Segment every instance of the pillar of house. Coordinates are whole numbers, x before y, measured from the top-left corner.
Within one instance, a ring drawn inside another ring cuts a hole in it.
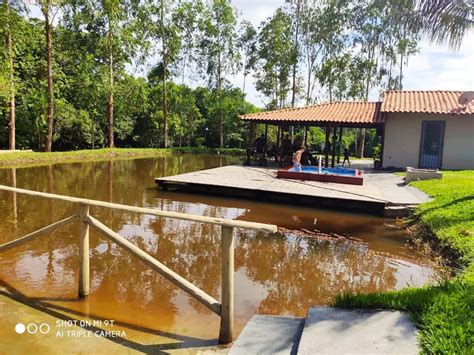
[[[304,126],[304,146],[307,146],[307,142],[308,128],[307,126]]]
[[[277,162],[280,161],[280,153],[279,155],[280,149],[280,143],[281,145],[280,136],[281,126],[279,125],[277,125],[276,136],[276,148],[275,146],[276,152],[275,150],[276,160]]]
[[[385,130],[385,125],[384,125],[379,128],[380,139],[381,141],[380,164],[380,167],[382,170],[383,166],[384,146]]]
[[[326,126],[325,131],[325,167],[327,168],[329,165],[329,157],[330,139],[330,126]]]
[[[267,143],[268,144],[267,140],[268,136],[268,124],[265,124],[265,146],[268,151]]]
[[[333,129],[332,149],[332,156],[331,167],[334,168],[335,166],[336,147],[337,137],[337,129],[336,125]]]
[[[281,124],[280,133],[280,147],[279,151],[280,159],[280,163],[283,159],[283,154],[284,154],[283,150],[283,146],[284,128],[283,123]]]
[[[245,163],[246,165],[250,165],[251,153],[252,155],[253,148],[254,134],[256,129],[256,125],[254,122],[250,121],[249,124],[248,134],[248,138],[246,154],[246,159]]]
[[[342,144],[342,132],[343,128],[341,125],[339,128],[339,136],[338,143],[339,141],[338,148],[337,157],[337,161],[338,165],[340,163],[340,159]]]

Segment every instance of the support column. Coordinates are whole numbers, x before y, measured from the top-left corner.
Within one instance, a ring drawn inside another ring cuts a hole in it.
[[[337,127],[334,127],[333,132],[332,149],[332,158],[331,165],[333,169],[335,166],[336,147],[337,139]]]
[[[246,152],[246,160],[244,164],[245,165],[250,165],[251,155],[251,153],[253,149],[253,139],[255,127],[255,125],[253,122],[249,122],[248,137],[247,147]]]
[[[276,138],[276,149],[275,153],[276,157],[276,162],[279,162],[280,160],[280,146],[281,142],[280,137],[281,126],[279,125],[277,125]]]
[[[328,126],[326,126],[325,131],[325,167],[327,168],[329,165],[329,155],[330,137],[330,127]]]
[[[342,134],[343,126],[339,127],[339,140],[338,138],[339,143],[337,155],[337,161],[338,165],[340,163],[340,159],[342,144]]]
[[[383,169],[383,165],[384,149],[385,131],[385,125],[384,125],[380,128],[381,132],[381,144],[380,161],[380,169]]]
[[[79,259],[80,264],[79,283],[79,297],[84,297],[89,295],[90,287],[90,271],[89,248],[89,224],[85,223],[84,220],[89,214],[89,205],[84,204],[80,204],[79,216],[80,226],[80,236]]]
[[[284,129],[283,124],[281,125],[280,134],[280,148],[279,152],[280,158],[280,163],[283,159],[283,145]]]
[[[229,343],[233,341],[234,323],[234,249],[233,228],[231,227],[221,226],[222,246],[222,279],[221,284],[222,290],[220,331],[219,336],[219,343],[224,344]]]
[[[268,124],[265,124],[265,147],[267,151],[268,149],[268,145],[267,147],[268,141],[267,143],[268,131]]]
[[[304,126],[304,146],[307,146],[307,141],[308,127],[306,126]]]

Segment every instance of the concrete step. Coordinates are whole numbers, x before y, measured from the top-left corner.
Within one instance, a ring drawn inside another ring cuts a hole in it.
[[[256,315],[251,319],[233,345],[229,353],[231,355],[268,354],[296,354],[298,344],[305,318],[272,316],[260,315]]]
[[[314,307],[309,310],[305,323],[303,331],[298,348],[298,354],[306,355],[313,354],[402,354],[406,355],[419,353],[416,328],[405,313],[397,311],[367,310],[350,310],[321,307]]]

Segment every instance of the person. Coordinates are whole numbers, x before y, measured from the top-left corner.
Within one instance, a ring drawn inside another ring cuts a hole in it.
[[[256,157],[259,163],[259,165],[263,165],[265,158],[265,151],[266,143],[264,134],[263,133],[256,139],[255,143]]]
[[[278,151],[276,145],[274,144],[267,152],[268,157],[274,157],[276,163],[277,161],[278,163]]]
[[[295,172],[301,172],[301,158],[306,149],[306,147],[305,146],[301,146],[300,149],[295,152],[293,159],[293,168]]]
[[[342,165],[343,167],[345,163],[347,160],[347,162],[350,168],[350,166],[351,166],[349,158],[350,157],[350,153],[348,149],[346,147],[344,150],[344,159]]]
[[[313,161],[313,158],[311,153],[309,147],[306,149],[305,149],[301,156],[300,162],[302,166],[308,166],[312,165]]]
[[[254,145],[255,147],[257,155],[258,154],[264,153],[265,149],[265,138],[263,132],[256,140]]]
[[[290,164],[292,156],[291,142],[288,133],[282,141],[282,147],[281,145],[282,153],[281,151],[282,159],[282,163],[285,164],[285,163]]]

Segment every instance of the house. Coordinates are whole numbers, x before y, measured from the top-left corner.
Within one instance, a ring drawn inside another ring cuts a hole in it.
[[[341,141],[342,127],[359,128],[376,128],[382,142],[382,167],[387,168],[405,168],[409,166],[421,168],[460,169],[474,169],[474,93],[458,91],[386,91],[381,102],[333,102],[303,107],[278,110],[242,115],[240,119],[254,123],[266,124],[265,135],[266,137],[268,125],[277,125],[276,147],[280,147],[283,139],[284,131],[293,126],[303,127],[314,126],[324,127],[326,132],[325,153],[326,166],[335,164],[336,146],[330,142]],[[305,132],[304,145],[307,138]]]
[[[464,93],[460,91],[389,91],[384,94],[381,106],[381,111],[384,116],[383,168],[391,167],[404,168],[408,166],[423,168],[458,169],[474,169],[474,100],[464,104],[459,104],[460,98]]]

